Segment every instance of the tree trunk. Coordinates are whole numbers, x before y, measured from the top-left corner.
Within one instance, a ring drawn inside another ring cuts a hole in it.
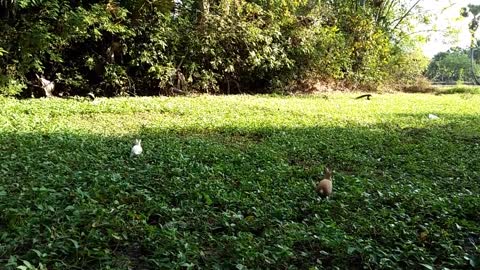
[[[477,77],[475,73],[475,60],[474,55],[476,48],[475,49],[472,45],[470,53],[471,55],[471,71],[474,82],[476,85],[480,85],[480,81]]]

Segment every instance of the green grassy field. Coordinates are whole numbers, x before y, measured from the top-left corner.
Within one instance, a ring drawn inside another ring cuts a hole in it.
[[[41,99],[31,100],[0,99],[0,269],[134,269],[472,269],[480,266],[480,95],[470,93],[442,95],[424,94],[375,94],[372,100],[354,100],[355,94],[332,93],[325,96],[208,96],[165,98],[130,98],[102,99],[98,106],[84,100]],[[314,191],[310,181],[320,179],[325,164],[334,168],[334,195],[328,200],[321,200]],[[135,138],[142,138],[144,154],[137,158],[130,158],[130,149]],[[428,119],[429,113],[439,115],[437,120]]]

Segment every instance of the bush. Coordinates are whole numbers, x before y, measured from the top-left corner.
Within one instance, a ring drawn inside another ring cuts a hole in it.
[[[19,94],[26,88],[25,84],[15,79],[12,79],[6,76],[1,76],[0,74],[0,96],[14,96]]]
[[[412,93],[425,93],[434,92],[435,89],[427,78],[423,77],[417,77],[416,81],[407,85],[402,87],[401,90],[405,92]]]
[[[391,33],[374,20],[369,9],[360,9],[351,4],[327,3],[310,4],[303,1],[274,1],[270,3],[238,1],[221,1],[218,5],[205,1],[183,1],[177,4],[172,1],[157,1],[151,5],[143,1],[101,2],[92,1],[84,2],[61,0],[43,1],[21,0],[1,19],[0,30],[6,37],[0,41],[0,66],[9,67],[10,71],[1,69],[0,73],[4,78],[4,86],[9,85],[9,93],[18,93],[20,88],[13,86],[21,84],[34,87],[35,74],[42,74],[48,79],[56,82],[60,92],[68,94],[85,94],[90,91],[103,96],[168,94],[174,91],[219,93],[260,92],[283,91],[286,85],[314,78],[329,80],[346,80],[353,84],[374,85],[418,72],[403,63],[410,57],[399,46],[392,44]],[[394,79],[388,74],[396,74]]]

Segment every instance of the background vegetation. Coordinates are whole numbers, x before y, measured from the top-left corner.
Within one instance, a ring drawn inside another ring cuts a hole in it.
[[[472,69],[470,55],[471,51],[470,49],[452,48],[446,52],[442,52],[435,55],[429,64],[426,73],[427,78],[435,82],[455,84],[470,83],[475,83],[471,73]],[[476,61],[480,62],[480,54],[475,55]],[[480,74],[480,68],[474,72]],[[477,68],[475,64],[473,68]]]
[[[414,21],[426,21],[416,5],[411,6],[404,0],[314,1],[301,0],[293,1],[197,0],[173,1],[123,0],[119,1],[35,0],[2,0],[0,4],[0,31],[2,35],[0,42],[0,93],[6,95],[37,95],[38,83],[35,74],[43,74],[47,80],[55,81],[57,94],[84,94],[91,91],[104,96],[167,94],[176,90],[217,93],[284,91],[286,86],[305,86],[299,83],[312,79],[343,81],[353,86],[360,85],[374,88],[383,83],[395,82],[399,84],[413,82],[427,64],[427,60],[415,49],[411,32]]]

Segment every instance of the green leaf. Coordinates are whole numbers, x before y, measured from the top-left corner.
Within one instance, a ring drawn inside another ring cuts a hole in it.
[[[476,268],[480,267],[480,256],[478,256],[472,255],[469,260],[470,265],[475,269],[478,269]]]
[[[435,268],[431,265],[421,263],[420,265],[421,265],[427,269],[432,270]]]
[[[79,245],[77,241],[72,239],[69,239],[69,242],[70,240],[73,244],[75,248],[75,249],[79,249],[80,246]]]

